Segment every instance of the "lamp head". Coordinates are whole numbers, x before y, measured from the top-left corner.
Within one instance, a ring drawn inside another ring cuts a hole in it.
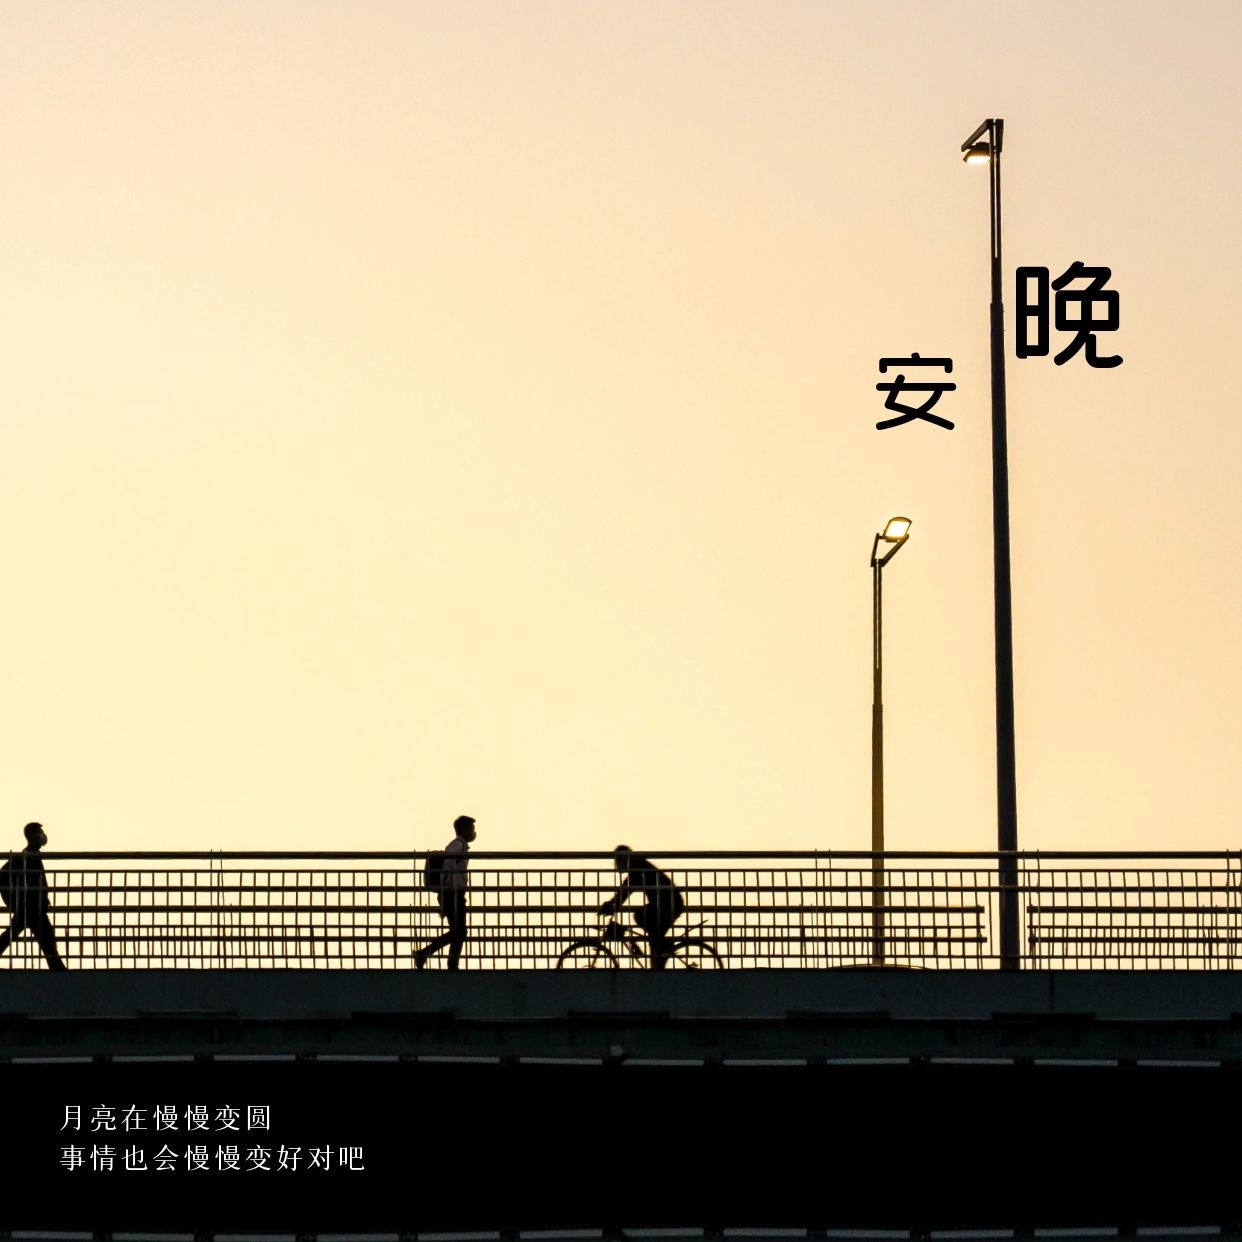
[[[883,533],[875,535],[871,558],[871,567],[882,569],[908,539],[912,520],[902,515],[891,519],[887,522]],[[881,542],[892,545],[881,558],[877,556]]]
[[[978,127],[960,146],[964,161],[968,163],[988,163],[994,156],[999,157],[1003,148],[1004,120],[999,118],[987,118]]]

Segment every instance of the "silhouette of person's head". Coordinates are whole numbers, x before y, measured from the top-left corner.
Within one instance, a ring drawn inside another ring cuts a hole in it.
[[[456,819],[453,826],[458,837],[469,843],[476,838],[475,820],[471,817],[463,815]]]
[[[32,822],[25,825],[24,834],[29,846],[36,851],[46,845],[48,839],[41,824],[36,822]]]
[[[615,868],[619,871],[624,870],[628,870],[630,866],[630,858],[632,851],[628,845],[621,844],[615,847],[613,852]]]

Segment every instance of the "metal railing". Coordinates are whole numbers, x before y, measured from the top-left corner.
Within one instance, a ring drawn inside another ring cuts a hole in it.
[[[423,886],[424,853],[245,853],[44,854],[52,921],[61,955],[70,969],[176,968],[203,969],[412,969],[414,951],[445,930],[434,893]],[[997,854],[887,853],[880,873],[870,853],[693,852],[654,859],[681,889],[687,909],[670,934],[695,939],[701,950],[669,964],[747,968],[840,968],[873,966],[974,969],[999,966]],[[1235,853],[1027,854],[1016,855],[1025,966],[1042,968],[1233,969],[1242,957],[1242,855]],[[469,868],[469,932],[462,969],[556,968],[571,944],[602,935],[598,907],[617,891],[611,853],[475,853]],[[43,968],[43,955],[28,925],[38,900],[8,893],[12,940],[0,969]],[[644,967],[645,954],[618,952],[621,967]],[[637,891],[617,920],[628,925],[641,902]],[[447,950],[428,964],[433,969],[447,964]]]

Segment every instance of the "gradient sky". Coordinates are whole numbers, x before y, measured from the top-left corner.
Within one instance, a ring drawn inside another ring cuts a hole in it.
[[[1219,3],[652,3],[54,2],[11,0],[0,13],[0,157],[4,173],[0,387],[4,809],[12,849],[26,820],[44,821],[54,849],[438,848],[458,812],[479,818],[479,849],[869,848],[871,537],[894,512],[914,517],[911,540],[885,572],[887,840],[892,849],[988,849],[996,844],[986,172],[962,165],[958,146],[985,116],[1002,116],[1019,830],[1023,848],[1238,848],[1241,595],[1236,483],[1242,439],[1232,368],[1238,300],[1242,5]],[[1122,323],[1100,346],[1126,359],[1114,371],[1014,357],[1014,267],[1110,265]],[[958,389],[940,402],[952,433],[921,422],[880,433],[879,357],[950,355]]]

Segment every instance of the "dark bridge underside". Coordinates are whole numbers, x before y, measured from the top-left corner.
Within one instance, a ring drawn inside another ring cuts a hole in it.
[[[340,1063],[266,1065],[214,1063],[197,1065],[14,1066],[0,1071],[9,1114],[24,1120],[4,1134],[6,1184],[24,1188],[0,1207],[7,1229],[282,1233],[286,1239],[314,1234],[662,1227],[941,1230],[1223,1226],[1234,1220],[1238,1209],[1235,1145],[1213,1132],[1211,1119],[1236,1117],[1242,1101],[1242,1078],[1235,1071],[942,1065],[714,1068],[521,1066]],[[91,1134],[60,1131],[66,1105],[77,1103],[88,1120],[95,1107],[207,1106],[269,1106],[272,1129],[261,1133]],[[180,1155],[189,1145],[205,1145],[211,1166],[220,1143],[256,1144],[302,1149],[298,1171],[188,1171]],[[102,1138],[116,1147],[117,1169],[66,1171],[57,1164],[64,1143],[77,1143],[88,1153]],[[308,1170],[308,1151],[319,1146],[357,1150],[359,1169]],[[175,1169],[122,1172],[121,1153],[138,1142],[150,1167],[158,1150],[173,1151]]]
[[[1000,975],[987,972],[743,972],[699,977],[439,974],[160,971],[56,978],[31,971],[0,975],[0,1087],[7,1117],[1,1154],[8,1184],[26,1189],[0,1203],[0,1229],[271,1231],[286,1234],[661,1227],[938,1230],[1229,1225],[1242,1217],[1234,1143],[1216,1136],[1242,1105],[1242,987],[1232,973]],[[120,1170],[63,1169],[64,1145],[132,1147],[241,1146],[361,1148],[363,1168],[331,1171]],[[91,1131],[92,1109],[157,1106],[270,1106],[270,1132]],[[66,1106],[82,1108],[82,1126],[64,1128]]]
[[[1242,1061],[1242,972],[1173,971],[1069,972],[863,970],[839,971],[756,970],[669,975],[634,972],[448,972],[332,971],[104,971],[58,976],[42,971],[0,972],[0,1058],[32,1056],[441,1056],[614,1058],[619,1055],[700,1060],[880,1057],[1090,1058],[1111,1060]]]

